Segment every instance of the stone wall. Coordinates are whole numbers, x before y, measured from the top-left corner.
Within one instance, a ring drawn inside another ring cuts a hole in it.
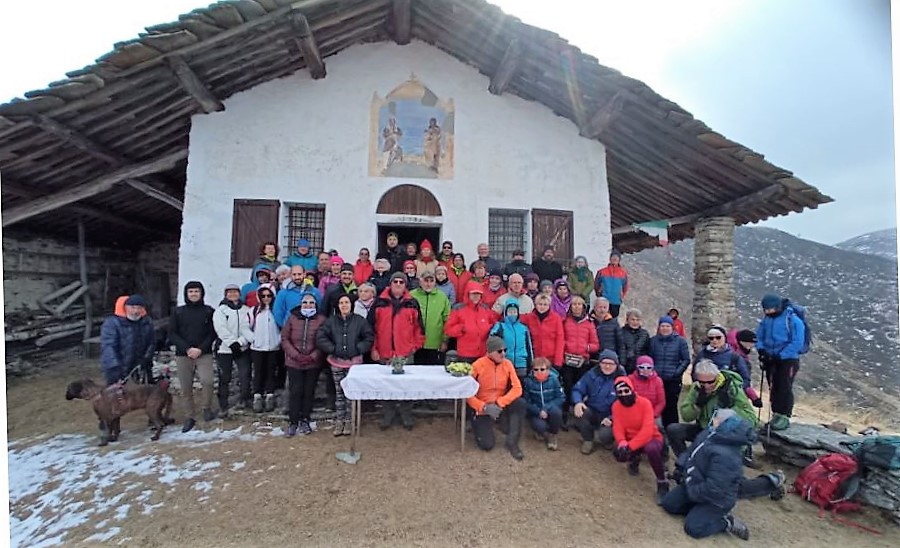
[[[715,324],[725,326],[737,325],[737,312],[735,302],[734,279],[734,220],[729,217],[714,217],[699,220],[695,226],[694,259],[694,291],[691,328],[691,340],[693,347],[705,343],[708,326]]]

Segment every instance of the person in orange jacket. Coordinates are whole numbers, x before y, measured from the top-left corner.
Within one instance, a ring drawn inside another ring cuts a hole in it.
[[[467,399],[468,411],[471,417],[477,447],[485,451],[490,451],[495,445],[493,422],[501,420],[501,430],[506,433],[506,447],[515,460],[522,460],[524,455],[518,446],[527,405],[526,401],[522,398],[522,387],[513,365],[505,356],[507,346],[501,337],[490,336],[486,342],[487,354],[472,363],[472,377],[478,382],[479,388],[475,395]]]
[[[452,310],[444,329],[447,336],[456,339],[458,358],[462,361],[473,362],[485,354],[486,349],[485,345],[490,329],[500,317],[481,301],[485,289],[482,284],[475,282],[469,282],[465,289],[466,300],[464,305]]]
[[[616,399],[612,406],[612,424],[613,434],[616,444],[613,454],[617,462],[628,462],[628,473],[633,476],[638,475],[641,455],[646,454],[656,477],[657,487],[657,504],[668,492],[668,482],[665,476],[665,466],[663,458],[663,437],[655,423],[653,406],[647,398],[637,395],[632,380],[624,375],[614,380]]]

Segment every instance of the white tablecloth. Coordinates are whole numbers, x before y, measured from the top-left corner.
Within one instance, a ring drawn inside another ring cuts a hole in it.
[[[405,374],[392,374],[391,366],[376,364],[360,364],[350,368],[347,376],[340,383],[347,398],[351,400],[416,400],[439,399],[461,399],[473,396],[478,390],[478,383],[471,376],[455,377],[446,372],[442,366],[421,366],[409,365],[404,368]]]

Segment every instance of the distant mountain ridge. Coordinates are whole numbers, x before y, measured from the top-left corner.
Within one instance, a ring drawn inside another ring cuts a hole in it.
[[[815,336],[813,350],[803,358],[798,385],[809,392],[839,397],[850,405],[861,407],[895,406],[900,415],[900,336],[898,330],[897,262],[877,255],[866,254],[800,239],[779,230],[760,227],[737,227],[735,235],[735,285],[740,327],[755,329],[761,313],[759,302],[764,293],[775,292],[807,307],[809,320]],[[682,241],[668,247],[652,249],[626,257],[624,264],[629,271],[632,288],[625,306],[635,306],[643,311],[646,327],[653,333],[658,317],[672,307],[678,308],[689,330],[693,293],[693,241]]]
[[[897,261],[897,228],[890,228],[864,234],[847,240],[835,245],[837,248],[880,257]]]

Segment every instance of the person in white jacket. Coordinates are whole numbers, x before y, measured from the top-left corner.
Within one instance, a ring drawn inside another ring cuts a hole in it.
[[[276,381],[276,366],[281,345],[281,338],[280,329],[275,321],[272,307],[275,299],[275,292],[274,287],[268,284],[263,284],[257,289],[258,304],[252,308],[249,315],[250,325],[253,335],[250,348],[254,379],[253,388],[253,411],[258,412],[271,412],[275,410],[275,397],[274,392]]]
[[[229,411],[228,399],[234,364],[237,364],[240,395],[238,407],[248,407],[251,393],[251,370],[249,346],[253,336],[250,326],[249,308],[242,304],[240,296],[240,287],[235,284],[227,284],[224,290],[224,298],[213,314],[213,323],[215,331],[220,342],[216,351],[216,363],[219,370],[218,396],[219,402],[219,417],[224,418],[228,417]]]

